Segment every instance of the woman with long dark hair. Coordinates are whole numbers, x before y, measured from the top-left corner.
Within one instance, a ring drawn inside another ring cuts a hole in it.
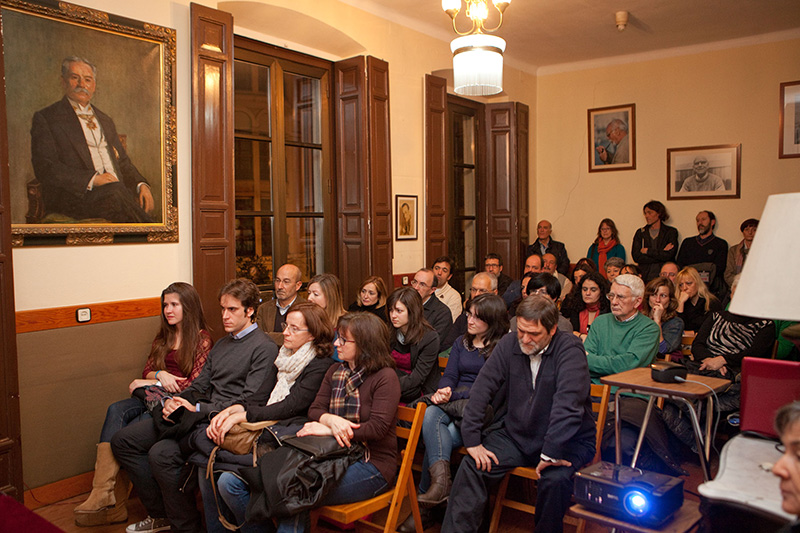
[[[597,270],[603,274],[605,271],[605,263],[608,258],[614,257],[618,257],[625,261],[626,257],[626,252],[620,241],[617,228],[613,220],[609,218],[604,218],[599,224],[596,238],[587,250],[587,257],[591,259],[597,266]]]
[[[417,291],[410,287],[402,287],[394,291],[389,297],[387,304],[391,326],[390,336],[391,354],[396,364],[401,387],[401,401],[410,402],[423,395],[435,392],[439,378],[438,360],[439,338],[437,333],[424,317],[422,299]]]
[[[601,314],[610,312],[610,303],[605,296],[609,290],[609,283],[599,272],[590,272],[581,278],[579,285],[579,292],[581,299],[577,304],[572,307],[572,311],[570,317],[573,327],[573,331],[584,340],[593,321]]]
[[[188,283],[174,282],[163,290],[161,296],[161,325],[152,345],[141,379],[134,379],[129,386],[129,393],[133,394],[137,389],[144,388],[145,392],[142,396],[158,401],[159,397],[181,392],[197,377],[204,366],[213,343],[208,332],[199,296],[195,288]],[[113,403],[108,409],[98,444],[92,491],[88,499],[74,509],[75,523],[80,526],[91,526],[121,522],[127,519],[126,502],[129,490],[127,483],[117,483],[120,467],[112,453],[110,442],[116,432],[134,422],[150,417],[145,402],[136,396]]]

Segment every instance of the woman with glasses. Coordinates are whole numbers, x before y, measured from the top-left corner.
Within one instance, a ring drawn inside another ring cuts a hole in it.
[[[363,281],[359,288],[356,301],[349,306],[348,310],[351,312],[369,312],[376,315],[384,321],[388,323],[388,318],[386,308],[386,303],[388,294],[385,283],[381,277],[377,276],[370,276]]]
[[[401,401],[410,402],[423,395],[435,392],[439,378],[438,356],[439,346],[439,336],[424,317],[422,298],[416,290],[410,287],[400,287],[389,296],[387,304],[391,326],[390,338],[391,354],[396,364],[396,371],[401,385]]]
[[[663,357],[674,352],[680,352],[681,344],[684,328],[683,320],[677,316],[677,308],[678,304],[672,282],[666,278],[659,277],[652,280],[646,285],[642,307],[642,312],[656,323],[660,327],[659,356]]]
[[[608,293],[609,287],[608,281],[598,272],[590,272],[581,278],[578,288],[581,299],[573,307],[569,317],[573,327],[573,331],[584,340],[594,320],[600,315],[610,311],[610,304],[606,297]]]
[[[364,444],[366,451],[362,458],[350,465],[336,484],[323,498],[319,505],[333,505],[365,500],[386,491],[396,475],[397,463],[396,413],[400,395],[400,387],[390,352],[386,324],[371,313],[348,313],[340,318],[338,325],[339,336],[336,341],[342,362],[329,367],[308,413],[309,421],[297,432],[297,436],[333,436],[343,448],[359,442]],[[241,478],[226,472],[220,477],[219,491],[223,499],[233,498],[244,511],[252,496],[248,486]],[[277,531],[301,533],[310,529],[308,510],[278,521]],[[270,520],[262,523],[246,524],[240,531],[270,532],[277,530]],[[255,507],[260,507],[267,494],[253,494]]]
[[[697,270],[692,267],[685,267],[676,275],[675,286],[675,295],[677,299],[677,313],[684,323],[685,330],[697,332],[710,312],[723,310],[719,301],[710,291],[701,278]]]
[[[326,372],[335,362],[332,358],[334,333],[325,312],[320,306],[310,302],[303,302],[293,306],[287,314],[283,331],[284,341],[277,358],[259,390],[245,402],[232,405],[215,416],[202,435],[195,435],[194,447],[207,453],[214,444],[221,445],[228,431],[240,422],[258,422],[268,420],[277,420],[285,426],[304,422],[310,405],[316,396]],[[208,532],[226,532],[218,518],[218,510],[212,490],[203,470],[199,474]],[[231,516],[239,524],[244,523],[246,504],[242,506],[241,501],[223,489],[223,481],[221,477],[218,483],[221,500],[220,511]],[[252,466],[252,456],[241,456]],[[215,472],[216,477],[224,470],[232,465],[228,465]],[[242,531],[249,531],[246,526]]]

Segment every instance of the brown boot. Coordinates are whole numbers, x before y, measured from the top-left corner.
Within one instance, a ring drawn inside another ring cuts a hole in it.
[[[97,454],[92,492],[87,500],[79,505],[74,510],[74,517],[76,525],[83,526],[91,526],[108,524],[125,521],[127,517],[126,503],[130,488],[126,474],[122,472],[112,453],[110,443],[100,443],[97,447]]]
[[[428,491],[418,497],[419,505],[428,507],[437,505],[443,502],[448,498],[452,484],[450,472],[450,464],[449,460],[440,460],[431,465],[429,468],[431,479],[431,483]]]

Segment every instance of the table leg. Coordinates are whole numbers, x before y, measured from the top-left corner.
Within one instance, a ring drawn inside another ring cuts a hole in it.
[[[695,441],[700,461],[704,476],[704,481],[709,481],[710,479],[704,451],[704,445],[702,433],[697,415],[691,402],[690,402],[684,398],[672,398],[683,402],[688,407],[695,435]]]
[[[712,442],[712,425],[714,413],[713,395],[707,398],[706,413],[706,427],[705,448],[706,460],[710,462],[710,451]]]
[[[642,423],[639,435],[637,441],[634,453],[632,458],[631,467],[635,469],[643,440],[646,433],[646,430],[655,400],[655,396],[649,396],[646,411]]]
[[[619,400],[620,396],[620,389],[618,389],[615,394],[614,403],[615,401],[615,454],[616,464],[621,464],[621,437],[620,433],[621,429],[620,406]]]

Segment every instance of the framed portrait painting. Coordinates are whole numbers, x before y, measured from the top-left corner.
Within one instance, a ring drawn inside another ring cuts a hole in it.
[[[418,197],[407,195],[395,195],[396,207],[396,240],[414,240],[418,239]]]
[[[796,158],[800,157],[800,81],[780,83],[780,115],[779,158]]]
[[[55,0],[0,0],[4,52],[12,238],[14,246],[73,244],[107,244],[125,242],[177,242],[175,79],[176,34],[174,30]]]
[[[588,168],[589,172],[595,172],[621,170],[634,170],[636,166],[636,149],[635,104],[597,108],[588,110]]]
[[[667,200],[694,199],[711,199],[740,198],[741,164],[741,144],[731,144],[667,149]]]

